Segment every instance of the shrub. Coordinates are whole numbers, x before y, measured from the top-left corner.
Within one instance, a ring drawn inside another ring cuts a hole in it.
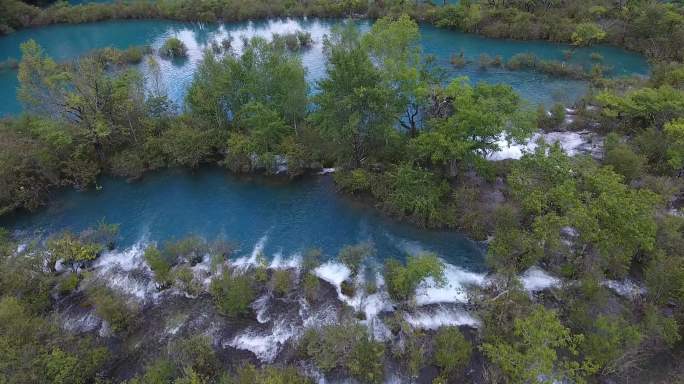
[[[210,286],[210,291],[217,309],[221,314],[232,317],[245,316],[250,313],[250,305],[255,297],[255,293],[252,287],[252,281],[248,276],[242,275],[233,276],[230,271],[226,271],[219,277],[213,279]]]
[[[383,364],[385,349],[384,344],[372,340],[369,335],[361,338],[353,347],[347,362],[347,367],[351,375],[365,383],[381,383],[384,375]]]
[[[220,363],[211,344],[211,337],[202,335],[197,335],[189,338],[176,341],[171,347],[171,354],[177,365],[181,366],[186,370],[191,370],[203,378],[208,379],[215,377],[219,371],[220,367]]]
[[[76,273],[72,272],[67,274],[60,279],[58,288],[60,293],[64,295],[68,294],[76,290],[80,281],[80,276]]]
[[[472,347],[471,343],[467,341],[457,327],[441,327],[435,336],[435,353],[434,357],[435,363],[438,366],[448,374],[461,370],[469,363],[472,352]]]
[[[191,235],[174,242],[167,242],[164,247],[164,253],[167,258],[174,261],[186,260],[192,264],[195,264],[201,262],[204,256],[209,250],[207,243],[201,238],[195,235]]]
[[[201,285],[195,280],[194,275],[192,269],[187,266],[183,266],[175,270],[174,274],[178,287],[189,295],[195,297],[200,293],[201,289]]]
[[[168,288],[172,283],[173,279],[171,272],[171,265],[156,247],[153,245],[146,248],[144,254],[144,258],[150,267],[154,274],[154,277],[160,289]]]
[[[122,297],[105,287],[95,287],[88,292],[88,302],[95,307],[95,311],[98,316],[109,323],[111,330],[116,333],[128,331],[132,327],[138,308],[132,304],[128,304]]]
[[[312,271],[318,267],[321,263],[322,251],[317,248],[313,248],[306,251],[304,255],[302,265],[302,269],[307,272]]]
[[[135,378],[130,381],[130,384],[160,384],[173,382],[176,375],[176,367],[172,362],[166,359],[158,359],[146,367],[143,375]]]
[[[340,250],[338,257],[341,262],[351,270],[352,275],[356,275],[360,270],[364,261],[369,257],[373,255],[374,251],[373,246],[369,243],[361,243],[356,245],[346,246]]]
[[[626,143],[620,143],[618,138],[614,134],[610,134],[605,140],[605,150],[604,163],[612,167],[614,171],[622,175],[627,183],[639,178],[643,175],[646,161],[644,157],[638,154]]]
[[[318,368],[327,373],[337,368],[345,368],[354,377],[365,383],[376,383],[382,380],[383,367],[384,345],[371,339],[365,326],[358,324],[344,324],[340,325],[331,325],[318,329],[308,329],[300,340],[300,350],[307,357],[312,359]]]
[[[74,271],[85,263],[96,259],[103,250],[103,246],[93,243],[85,243],[80,240],[70,232],[64,232],[63,234],[50,238],[47,245],[49,250],[52,254],[52,259],[55,261],[61,259],[66,265],[71,265]]]
[[[292,283],[290,271],[286,270],[274,270],[272,277],[272,282],[273,290],[277,296],[284,296],[290,291]]]
[[[234,378],[225,377],[221,382],[223,384],[308,384],[312,383],[310,379],[299,374],[296,369],[291,367],[281,368],[272,366],[268,366],[258,369],[251,364],[246,364],[238,369]]]
[[[310,301],[314,301],[317,299],[319,287],[320,287],[320,282],[318,277],[309,271],[305,276],[303,280],[304,296]]]
[[[465,66],[468,62],[464,55],[462,51],[458,54],[452,54],[450,61],[452,65],[456,68],[461,68]]]
[[[159,50],[159,54],[164,57],[171,58],[183,58],[187,56],[187,48],[183,42],[179,39],[175,37],[171,37],[167,39]]]
[[[406,301],[412,298],[418,285],[425,279],[429,277],[433,278],[437,283],[444,283],[444,265],[435,254],[427,253],[416,256],[409,256],[405,266],[395,259],[390,259],[386,261],[384,271],[384,277],[388,288],[388,292],[392,298],[398,301]]]
[[[366,169],[358,168],[351,171],[339,171],[334,174],[334,179],[338,188],[343,191],[354,194],[371,190],[372,176]]]

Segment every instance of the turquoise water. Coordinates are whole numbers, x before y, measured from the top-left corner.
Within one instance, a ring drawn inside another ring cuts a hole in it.
[[[103,189],[83,192],[67,190],[57,194],[49,206],[36,214],[18,214],[2,218],[0,224],[17,231],[19,236],[50,233],[66,228],[78,231],[94,225],[103,218],[108,222],[121,224],[121,247],[129,246],[140,240],[159,241],[176,238],[192,233],[211,239],[219,237],[237,243],[240,255],[249,254],[258,242],[264,243],[264,253],[271,257],[280,252],[285,259],[312,246],[321,248],[327,256],[335,256],[341,247],[363,241],[373,241],[379,258],[402,257],[408,252],[427,250],[437,252],[449,262],[475,271],[483,269],[482,249],[478,244],[454,232],[421,230],[411,225],[397,222],[378,214],[376,210],[349,200],[336,193],[330,176],[322,176],[289,183],[259,180],[240,180],[217,168],[208,168],[195,171],[170,170],[149,175],[143,182],[127,183],[123,180],[106,178],[100,181]]]
[[[297,29],[308,30],[316,41],[314,47],[302,54],[304,64],[308,70],[308,79],[312,82],[324,75],[325,65],[322,49],[322,38],[336,21],[312,19],[279,19],[266,21],[219,24],[203,24],[156,20],[118,21],[73,25],[57,25],[33,29],[26,29],[0,39],[0,60],[20,56],[19,44],[29,39],[34,39],[46,49],[47,53],[59,60],[68,60],[94,49],[109,46],[124,48],[133,45],[149,44],[157,48],[170,36],[176,36],[183,40],[189,49],[189,59],[179,62],[159,59],[165,83],[170,95],[177,103],[181,103],[203,51],[213,41],[219,41],[229,34],[234,37],[234,48],[239,51],[242,37],[261,36],[270,37],[272,33],[283,33]],[[509,84],[530,102],[549,105],[555,102],[569,103],[578,99],[586,90],[587,84],[581,81],[557,79],[538,73],[523,71],[514,72],[503,69],[480,70],[475,63],[482,52],[491,56],[500,55],[505,59],[522,52],[531,52],[545,59],[563,59],[563,51],[570,48],[566,45],[539,41],[527,42],[491,39],[469,34],[436,28],[429,25],[421,25],[422,43],[425,53],[434,54],[452,76],[467,75],[474,81],[483,81]],[[598,52],[605,58],[603,63],[614,67],[613,75],[646,74],[649,70],[648,64],[642,56],[615,47],[598,46],[577,50],[572,61],[586,65],[591,65],[590,56],[591,52]],[[20,113],[21,107],[15,96],[17,87],[16,70],[0,71],[0,115]],[[449,62],[451,55],[462,51],[474,63],[460,69],[453,69]],[[369,30],[370,22],[362,21],[360,25],[363,30]]]

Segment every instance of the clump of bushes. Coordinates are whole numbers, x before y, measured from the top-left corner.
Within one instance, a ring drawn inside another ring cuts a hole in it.
[[[233,275],[230,271],[226,271],[219,276],[213,279],[210,285],[210,291],[217,309],[222,314],[231,317],[247,316],[250,312],[250,305],[255,298],[256,293],[252,285],[252,279],[247,275]]]
[[[310,33],[305,31],[297,30],[297,31],[281,35],[279,34],[273,34],[273,43],[278,45],[283,44],[289,51],[298,51],[304,49],[310,48],[314,42],[312,38]]]
[[[438,283],[444,283],[444,265],[435,254],[429,253],[425,253],[417,256],[409,256],[405,265],[395,259],[390,259],[386,261],[384,269],[384,277],[390,297],[400,302],[406,302],[413,298],[416,289],[423,280],[430,277]]]
[[[187,55],[187,48],[183,42],[179,39],[175,37],[171,37],[167,39],[159,50],[159,54],[163,57],[170,58],[185,58]]]
[[[111,329],[115,333],[119,333],[129,331],[134,323],[139,309],[135,304],[129,303],[122,297],[110,289],[103,286],[97,286],[90,289],[88,293],[88,303],[94,307],[97,315],[108,323]]]
[[[173,277],[171,271],[171,264],[162,254],[156,246],[152,245],[152,246],[147,247],[144,253],[144,258],[147,263],[154,274],[154,277],[160,289],[168,288],[173,283]]]
[[[383,378],[383,361],[385,350],[384,344],[373,340],[365,326],[358,324],[328,325],[319,329],[309,329],[303,336],[300,341],[299,349],[304,356],[313,360],[317,367],[326,373],[338,368],[344,369],[352,376],[365,383],[381,383]]]
[[[85,264],[94,260],[103,252],[104,248],[101,244],[93,242],[87,242],[82,240],[71,232],[67,231],[59,235],[54,236],[49,239],[47,245],[50,256],[50,268],[54,271],[56,262],[61,260],[63,264],[70,266],[75,273],[79,268],[84,266]]]
[[[369,243],[359,243],[361,244],[346,246],[340,250],[338,257],[341,262],[351,270],[352,276],[356,276],[361,269],[363,262],[374,254],[373,246]]]
[[[459,371],[464,369],[471,359],[472,351],[472,347],[471,343],[467,341],[461,332],[457,327],[441,327],[435,336],[435,347],[434,360],[435,364],[442,369],[444,375],[449,376]]]
[[[505,65],[508,70],[533,70],[553,76],[558,77],[565,77],[575,79],[587,79],[595,76],[596,74],[585,71],[581,65],[570,64],[564,61],[550,60],[542,60],[532,53],[520,53],[511,57]]]
[[[274,293],[278,296],[284,296],[291,290],[292,286],[292,277],[290,271],[285,269],[279,269],[272,272],[272,288]]]

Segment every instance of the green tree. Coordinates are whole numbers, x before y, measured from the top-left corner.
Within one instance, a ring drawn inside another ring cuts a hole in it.
[[[555,312],[538,305],[528,316],[516,319],[514,325],[513,336],[511,340],[498,339],[492,342],[485,343],[482,347],[485,354],[502,372],[507,381],[514,383],[539,382],[550,383],[563,378],[581,382],[589,375],[595,372],[595,367],[591,362],[579,359],[577,349],[583,339],[583,335],[573,335],[568,328],[562,325]]]
[[[474,165],[480,163],[488,155],[500,149],[498,143],[502,138],[511,141],[521,141],[529,137],[535,128],[533,114],[525,108],[523,102],[510,86],[502,85],[491,85],[480,83],[474,87],[469,84],[467,78],[461,78],[453,81],[445,88],[443,97],[450,102],[454,110],[452,114],[443,118],[438,117],[429,121],[427,131],[411,141],[411,148],[417,159],[426,163],[442,167],[451,176],[455,177],[459,164]]]
[[[345,27],[334,29],[330,37],[324,41],[325,51],[328,60],[326,66],[327,77],[318,82],[319,93],[313,98],[317,108],[312,114],[311,119],[321,131],[322,135],[336,145],[338,161],[353,168],[358,168],[367,162],[368,157],[382,150],[392,130],[393,112],[386,106],[392,103],[391,90],[384,86],[381,73],[374,66],[367,52],[360,43],[359,32],[353,23],[348,23]]]
[[[239,115],[243,107],[251,103],[259,103],[271,111],[275,111],[283,121],[296,129],[306,113],[308,86],[305,80],[305,70],[299,57],[287,53],[282,46],[271,44],[263,38],[256,37],[247,41],[240,56],[226,55],[219,60],[215,58],[211,52],[206,52],[188,93],[186,101],[192,112],[205,120],[223,127]]]
[[[386,87],[390,89],[395,98],[394,102],[397,122],[406,129],[411,137],[416,136],[429,107],[430,97],[438,86],[440,79],[428,66],[421,61],[422,53],[419,45],[420,35],[417,23],[405,14],[397,18],[385,17],[375,21],[370,32],[363,37],[363,45],[369,52],[374,64],[378,67]]]

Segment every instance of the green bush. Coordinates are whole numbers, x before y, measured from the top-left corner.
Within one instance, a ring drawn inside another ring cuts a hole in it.
[[[338,255],[340,261],[351,270],[353,276],[355,276],[361,269],[363,262],[374,254],[373,246],[369,243],[359,243],[361,244],[346,246],[341,249]]]
[[[385,346],[381,342],[373,341],[369,335],[361,338],[353,347],[347,362],[347,368],[352,376],[365,383],[382,383],[384,376],[384,361]]]
[[[56,261],[61,259],[65,264],[70,265],[75,270],[82,266],[86,263],[95,260],[101,253],[104,249],[103,245],[92,243],[85,243],[70,232],[65,232],[60,235],[52,237],[48,240],[47,246],[52,255],[52,259]]]
[[[198,335],[176,341],[171,346],[171,355],[178,366],[182,367],[186,370],[191,370],[202,378],[206,380],[216,377],[220,370],[220,362],[211,344],[211,337],[202,335]]]
[[[309,272],[304,276],[303,283],[304,294],[308,301],[315,301],[318,297],[318,291],[320,286],[320,282],[318,276],[310,272]]]
[[[435,352],[434,356],[435,364],[448,374],[452,374],[464,369],[470,361],[472,352],[472,344],[466,340],[463,335],[457,327],[441,327],[435,336]]]
[[[93,287],[88,293],[88,302],[95,308],[95,312],[99,317],[108,322],[111,329],[114,333],[122,333],[130,330],[136,320],[138,309],[136,305],[127,303],[125,299],[111,290],[105,287]]]
[[[144,254],[144,258],[150,267],[154,274],[154,277],[160,289],[168,288],[173,283],[173,277],[171,271],[171,265],[154,244],[146,248]]]
[[[187,56],[187,48],[183,42],[179,39],[175,37],[171,37],[167,39],[159,50],[159,54],[164,57],[171,58],[183,58]]]
[[[308,378],[299,374],[295,368],[289,367],[284,368],[269,366],[258,369],[251,364],[246,364],[238,369],[235,375],[232,377],[225,375],[220,382],[220,384],[312,384],[312,381]]]
[[[354,377],[365,383],[377,383],[383,380],[383,368],[384,348],[383,344],[372,340],[365,326],[358,324],[342,324],[325,326],[319,329],[308,329],[300,340],[299,350],[308,358],[312,359],[318,368],[327,373],[337,368],[344,368]]]
[[[65,295],[70,293],[76,290],[80,281],[80,277],[78,273],[71,272],[67,274],[60,279],[59,284],[59,290],[61,294]]]
[[[373,177],[368,170],[360,168],[349,171],[342,170],[334,173],[334,179],[338,188],[346,192],[356,194],[354,193],[366,192],[370,191]]]
[[[163,252],[168,259],[175,261],[186,260],[193,265],[202,261],[206,253],[209,252],[209,247],[206,241],[200,237],[195,235],[190,235],[175,241],[167,242],[164,246]]]
[[[426,253],[416,256],[409,256],[405,266],[395,259],[390,259],[385,262],[384,272],[384,276],[387,286],[388,292],[393,299],[399,301],[407,301],[413,298],[416,289],[422,280],[431,277],[438,283],[444,283],[444,265],[435,254]]]
[[[210,291],[217,309],[221,314],[232,317],[247,316],[250,312],[250,305],[253,301],[256,294],[252,286],[252,279],[245,275],[237,275],[233,276],[230,271],[225,271],[222,275],[213,279],[210,286]]]
[[[272,284],[274,293],[278,296],[284,296],[291,290],[292,286],[292,278],[291,274],[289,270],[282,270],[278,269],[273,272],[272,277]]]

